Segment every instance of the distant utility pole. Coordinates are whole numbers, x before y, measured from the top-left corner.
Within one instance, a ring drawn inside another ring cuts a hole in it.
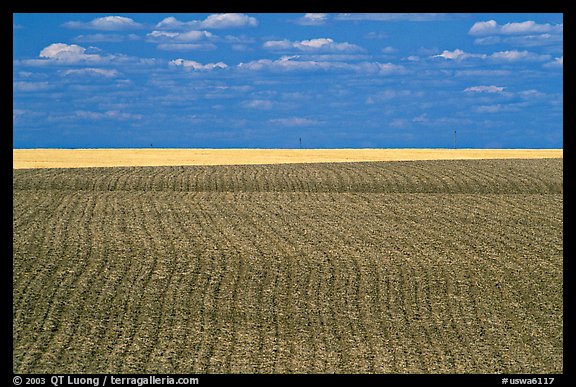
[[[302,148],[302,140],[300,136],[299,138],[299,146],[301,150]]]
[[[454,130],[454,149],[456,149],[456,143],[457,145],[456,140],[456,130]]]

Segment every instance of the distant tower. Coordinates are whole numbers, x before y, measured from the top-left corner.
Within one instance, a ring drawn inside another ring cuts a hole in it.
[[[299,146],[301,150],[302,148],[302,140],[300,136],[299,138]]]
[[[454,149],[456,149],[456,130],[454,130]]]

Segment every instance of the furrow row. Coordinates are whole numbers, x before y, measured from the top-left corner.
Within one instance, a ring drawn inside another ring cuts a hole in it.
[[[549,159],[545,160],[473,160],[348,163],[256,166],[252,165],[234,166],[144,167],[92,168],[72,169],[45,169],[40,172],[32,173],[27,170],[14,170],[13,181],[15,190],[46,189],[111,191],[164,191],[267,192],[365,192],[400,193],[562,193],[562,159]]]

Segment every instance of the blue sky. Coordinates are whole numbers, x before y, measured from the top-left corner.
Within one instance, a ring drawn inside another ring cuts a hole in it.
[[[43,14],[13,14],[13,148],[177,147],[208,148],[298,148],[300,137],[305,148],[422,147],[452,147],[455,129],[458,147],[481,148],[561,148],[563,144],[563,14],[481,14],[376,14],[286,14],[169,14],[147,13],[125,14]]]

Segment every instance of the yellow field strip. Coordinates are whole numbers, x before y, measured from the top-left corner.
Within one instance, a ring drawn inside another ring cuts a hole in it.
[[[563,158],[563,149],[72,149],[13,149],[13,169],[44,168],[112,167],[117,166],[173,166],[196,165],[224,165],[341,162],[384,161],[476,159],[541,158]]]

